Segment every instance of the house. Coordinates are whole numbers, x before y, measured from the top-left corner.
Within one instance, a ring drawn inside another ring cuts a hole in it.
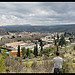
[[[19,51],[16,50],[14,51],[8,51],[10,52],[9,56],[13,56],[11,55],[16,56],[17,56],[17,52]],[[22,57],[22,51],[20,49],[20,54]]]
[[[7,43],[6,42],[5,47],[9,48],[14,49],[16,50],[18,47],[18,45],[20,45],[24,43],[25,42],[21,41],[19,42]]]

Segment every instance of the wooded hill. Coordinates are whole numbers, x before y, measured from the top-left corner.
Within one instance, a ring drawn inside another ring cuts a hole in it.
[[[21,31],[34,32],[74,32],[75,30],[75,24],[70,24],[68,25],[55,25],[51,26],[53,25],[49,26],[43,26],[45,25],[41,26],[37,26],[27,25],[29,26],[25,25],[15,25],[7,26],[3,26],[4,29],[8,32],[15,32],[20,31],[21,33]]]

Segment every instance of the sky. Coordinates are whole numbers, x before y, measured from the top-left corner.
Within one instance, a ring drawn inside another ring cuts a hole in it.
[[[40,26],[45,25],[54,25],[69,24],[75,24],[75,2],[0,2],[0,26],[7,25],[20,25],[29,24],[34,26],[35,25],[42,25]]]

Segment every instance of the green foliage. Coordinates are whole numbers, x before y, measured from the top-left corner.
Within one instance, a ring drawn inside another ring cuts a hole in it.
[[[0,55],[0,73],[6,72],[5,71],[5,67],[3,63],[3,58],[1,54]]]
[[[39,39],[40,44],[41,48],[40,52],[41,54],[42,57],[43,46],[43,43],[41,39]]]
[[[47,48],[43,50],[43,54],[49,56],[51,49],[52,48]]]
[[[36,46],[34,46],[34,54],[36,57]]]
[[[20,45],[18,45],[18,51],[17,56],[20,57]]]
[[[59,46],[60,44],[62,48],[63,45],[66,45],[66,43],[65,39],[63,35],[61,35],[61,37],[59,41]]]
[[[38,53],[37,42],[35,47],[34,45],[34,54],[36,58],[38,55]]]
[[[5,48],[1,46],[0,47],[0,48],[5,50],[12,51],[11,49]]]
[[[37,44],[36,42],[36,48],[35,46],[36,51],[36,54],[35,54],[37,58],[38,54],[38,49]]]
[[[22,56],[24,56],[27,52],[26,48],[24,46],[22,49]]]
[[[29,56],[29,59],[32,59],[34,56],[35,55],[31,53]]]
[[[55,47],[57,44],[57,40],[55,38],[54,43]]]
[[[30,55],[30,50],[31,49],[27,48],[27,55],[26,53],[27,57]]]
[[[59,42],[59,35],[57,33],[57,42]]]
[[[57,47],[57,51],[59,51],[58,45]]]
[[[57,50],[56,48],[52,49],[54,50],[54,54],[56,54]]]
[[[7,57],[9,56],[6,52],[6,50],[3,50],[1,53],[3,57],[3,59],[9,58]]]
[[[75,63],[72,63],[72,67],[75,71]]]
[[[73,48],[75,51],[75,46]]]
[[[0,49],[0,54],[1,52],[1,47]]]
[[[33,53],[32,49],[31,51],[30,49],[30,53]]]
[[[27,68],[30,67],[30,64],[26,62],[22,63],[25,64]]]

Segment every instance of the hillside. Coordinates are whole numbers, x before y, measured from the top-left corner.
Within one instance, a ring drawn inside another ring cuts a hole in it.
[[[4,28],[0,28],[0,35],[4,35],[7,34]]]
[[[68,25],[55,25],[51,26],[53,25],[49,26],[39,26],[25,25],[17,25],[3,26],[3,28],[8,32],[12,32],[21,31],[34,32],[74,32],[75,30],[75,24],[70,24]]]

